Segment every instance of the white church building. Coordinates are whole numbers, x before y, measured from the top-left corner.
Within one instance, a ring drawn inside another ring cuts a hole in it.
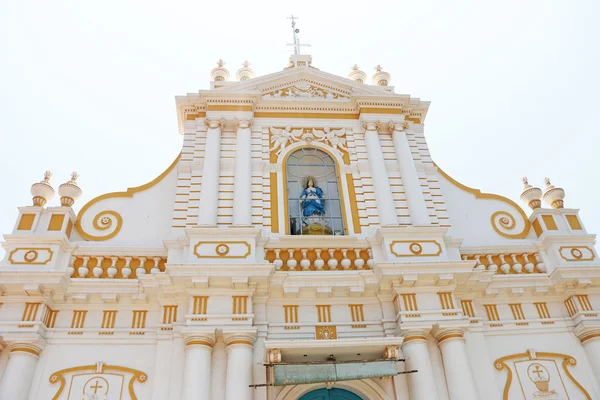
[[[430,103],[393,90],[390,74],[378,68],[371,80],[356,65],[346,79],[317,69],[309,55],[295,54],[283,70],[258,78],[246,62],[233,79],[221,61],[211,73],[211,89],[176,97],[179,129],[183,138],[181,152],[160,176],[147,184],[98,196],[80,207],[76,203],[81,194],[76,174],[54,190],[50,172],[31,187],[33,203],[19,207],[12,233],[4,235],[5,258],[0,262],[0,400],[298,400],[336,399],[405,400],[600,400],[600,267],[593,234],[588,234],[576,208],[564,208],[565,191],[546,181],[542,189],[525,182],[521,198],[530,215],[508,198],[470,188],[446,174],[431,158],[423,130]]]

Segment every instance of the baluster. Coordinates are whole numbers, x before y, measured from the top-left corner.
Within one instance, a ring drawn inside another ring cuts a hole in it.
[[[126,279],[131,275],[132,271],[130,266],[131,260],[132,262],[132,257],[125,257],[125,264],[121,272],[124,279],[125,278]]]
[[[372,253],[372,249],[368,249],[368,254],[367,267],[370,269],[372,269],[374,265],[373,255]]]
[[[356,257],[354,261],[354,265],[357,269],[361,269],[364,267],[365,263],[365,262],[361,257],[361,249],[354,249],[354,250]]]
[[[321,257],[321,254],[322,250],[320,249],[315,249],[316,257],[315,262],[314,260],[314,265],[317,270],[322,270],[324,266],[325,262],[324,261]]]
[[[341,265],[343,269],[347,269],[351,267],[351,263],[352,264],[350,259],[348,259],[347,255],[348,249],[342,249],[342,258]]]
[[[161,258],[159,257],[155,257],[153,258],[154,264],[153,268],[152,266],[150,273],[155,274],[161,272],[159,266],[159,265]]]
[[[83,263],[78,269],[78,273],[80,278],[83,278],[87,276],[89,272],[89,270],[87,266],[90,259],[90,257],[88,256],[83,256]]]
[[[500,269],[503,273],[508,274],[510,271],[510,266],[506,261],[503,254],[501,254],[499,255],[501,263]]]
[[[303,270],[308,270],[310,267],[311,262],[310,261],[307,257],[307,255],[308,249],[301,249],[302,259],[300,262],[300,266],[301,266]]]
[[[281,260],[280,255],[281,251],[280,249],[276,249],[274,250],[275,254],[274,266],[276,270],[280,270],[282,268],[283,264],[283,260]]]
[[[481,255],[475,255],[474,258],[475,262],[476,260],[475,270],[484,270],[485,268],[486,267],[482,264],[480,259]]]
[[[526,253],[522,254],[523,257],[525,262],[525,263],[524,267],[526,271],[526,272],[531,273],[533,272],[535,267],[533,263],[529,261],[529,255]]]
[[[332,270],[336,269],[338,265],[338,261],[335,257],[335,249],[330,249],[328,250],[329,256],[329,260],[327,261],[328,267]]]
[[[521,273],[523,269],[523,265],[519,263],[516,257],[516,254],[511,254],[512,262],[513,262],[512,269],[517,273]]]
[[[487,270],[490,271],[497,272],[498,270],[498,266],[493,260],[492,255],[488,255],[490,254],[486,255],[486,258],[488,262],[488,265]]]
[[[72,277],[75,272],[74,264],[77,258],[76,256],[71,256],[71,262],[68,268],[67,267],[67,272],[70,277]]]
[[[116,264],[118,260],[118,257],[113,257],[115,256],[109,258],[111,258],[111,264],[109,268],[107,270],[107,274],[109,278],[114,278],[119,270],[116,268]]]
[[[136,269],[136,275],[138,276],[147,274],[146,273],[146,269],[145,271],[144,265],[147,259],[146,257],[140,257],[139,260],[140,264],[139,265]]]
[[[295,260],[294,255],[295,251],[292,249],[288,249],[289,258],[287,261],[287,266],[290,270],[294,270],[296,268],[297,264],[297,260]]]
[[[536,264],[536,268],[539,272],[543,273],[547,272],[547,270],[546,265],[542,262],[540,258],[539,253],[535,253]]]
[[[97,278],[99,278],[102,274],[104,272],[101,264],[102,264],[104,257],[102,256],[98,256],[100,257],[96,257],[97,263],[95,267],[94,267],[92,271],[94,276]]]

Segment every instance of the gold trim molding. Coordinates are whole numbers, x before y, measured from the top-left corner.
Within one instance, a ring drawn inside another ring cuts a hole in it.
[[[496,194],[484,193],[477,189],[471,188],[457,181],[451,177],[436,164],[434,163],[440,174],[452,184],[462,190],[472,194],[479,199],[494,199],[505,203],[516,209],[522,218],[525,226],[521,232],[513,234],[504,232],[496,226],[494,217],[506,218],[509,220],[503,220],[499,222],[501,227],[508,229],[506,226],[512,226],[512,230],[516,225],[516,220],[511,214],[505,211],[499,211],[494,213],[491,218],[491,222],[492,226],[496,232],[503,237],[511,239],[522,239],[527,237],[531,227],[529,220],[522,208],[513,201],[508,198]]]
[[[513,372],[510,366],[505,362],[518,359],[534,360],[538,359],[543,360],[543,357],[556,358],[563,359],[562,366],[565,373],[572,383],[579,388],[587,400],[592,400],[592,398],[582,385],[575,379],[567,367],[569,365],[573,367],[577,365],[577,360],[573,357],[565,354],[549,352],[535,352],[535,356],[532,355],[533,352],[527,352],[507,356],[499,358],[494,363],[494,367],[501,372],[504,368],[507,372],[507,378],[504,389],[503,400],[509,400],[510,389],[513,378]]]
[[[168,168],[153,180],[143,185],[137,187],[129,188],[124,192],[112,192],[101,195],[91,200],[82,207],[77,216],[75,227],[77,231],[84,239],[92,241],[102,241],[107,240],[113,237],[119,232],[122,225],[122,217],[115,211],[105,210],[98,213],[93,220],[94,228],[102,230],[112,226],[112,223],[102,229],[95,227],[100,219],[100,226],[103,226],[101,214],[109,214],[116,218],[116,227],[114,231],[107,235],[103,236],[98,236],[92,235],[86,232],[81,225],[82,218],[87,210],[93,205],[107,198],[124,198],[133,197],[135,193],[138,193],[149,189],[157,184],[165,178],[176,166],[181,156],[181,152]],[[118,219],[114,214],[119,215]],[[104,224],[108,224],[106,220]]]
[[[104,371],[115,371],[133,374],[129,381],[128,390],[131,400],[136,400],[138,399],[134,391],[134,385],[135,381],[142,383],[146,383],[148,376],[143,372],[132,368],[117,366],[111,366],[100,363],[94,365],[80,366],[61,370],[53,373],[49,378],[50,383],[53,384],[60,381],[60,386],[57,392],[51,400],[58,400],[64,389],[66,384],[66,381],[64,377],[65,374],[69,374],[74,372],[89,371],[98,373],[99,375],[104,373]]]
[[[53,256],[53,251],[49,248],[16,248],[10,252],[8,259],[11,264],[16,265],[46,265],[52,260]],[[26,251],[23,256],[23,261],[19,261],[15,260],[15,254],[20,251]],[[40,252],[47,252],[48,255],[46,261],[37,261],[40,256]]]
[[[216,258],[239,259],[243,259],[248,257],[251,253],[251,246],[248,242],[244,241],[229,241],[225,242],[217,241],[199,241],[194,247],[194,254],[197,258],[201,259],[206,258]],[[214,245],[214,255],[201,255],[198,251],[198,247],[206,244],[210,245]],[[247,250],[245,254],[241,255],[229,255],[232,249],[236,247],[235,245],[241,245],[245,246]]]
[[[397,257],[416,257],[435,256],[439,256],[442,252],[442,247],[437,241],[433,240],[395,240],[390,243],[390,252]],[[394,250],[394,246],[401,243],[409,243],[408,249],[410,253],[398,253]],[[427,244],[429,243],[434,244],[437,248],[437,252],[423,252],[423,244]]]

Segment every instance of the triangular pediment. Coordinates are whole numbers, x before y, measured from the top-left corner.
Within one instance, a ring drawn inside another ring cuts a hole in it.
[[[261,96],[262,100],[267,101],[271,100],[282,101],[290,100],[297,101],[330,101],[339,102],[350,101],[351,97],[362,96],[383,96],[395,97],[391,87],[377,87],[356,82],[346,78],[327,73],[311,67],[296,67],[275,73],[236,83],[232,83],[212,91],[221,93],[252,92]]]

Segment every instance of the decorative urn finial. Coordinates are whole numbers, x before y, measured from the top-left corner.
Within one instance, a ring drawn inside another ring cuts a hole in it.
[[[82,191],[77,184],[76,180],[78,179],[79,175],[77,172],[72,172],[70,181],[64,183],[59,186],[59,191],[61,206],[72,207],[74,203],[81,195]]]
[[[389,82],[391,79],[391,75],[383,70],[380,64],[375,67],[376,73],[373,75],[372,80],[372,84],[380,86],[388,86]]]
[[[53,188],[50,183],[50,179],[53,174],[49,171],[44,172],[44,178],[42,182],[34,183],[31,187],[31,194],[33,197],[33,205],[36,206],[42,207],[49,201],[54,197],[55,192]]]
[[[520,196],[521,201],[522,201],[526,204],[533,210],[540,208],[541,204],[542,191],[539,187],[534,187],[528,183],[527,177],[523,177],[522,180],[524,187],[522,192]]]
[[[240,81],[244,81],[255,77],[255,73],[250,67],[249,68],[250,64],[246,59],[242,65],[242,68],[238,70],[236,74],[236,78]]]
[[[564,203],[565,193],[564,189],[558,188],[551,184],[550,180],[547,176],[545,182],[546,187],[544,191],[543,196],[544,201],[552,207],[556,209],[560,209],[564,207]]]
[[[228,70],[224,67],[225,63],[222,59],[219,59],[217,63],[217,67],[212,70],[210,74],[212,81],[227,81],[229,78],[230,74]]]
[[[352,65],[352,71],[349,73],[348,78],[358,83],[364,83],[367,77],[366,73],[360,70],[358,65],[356,63],[353,67]]]

